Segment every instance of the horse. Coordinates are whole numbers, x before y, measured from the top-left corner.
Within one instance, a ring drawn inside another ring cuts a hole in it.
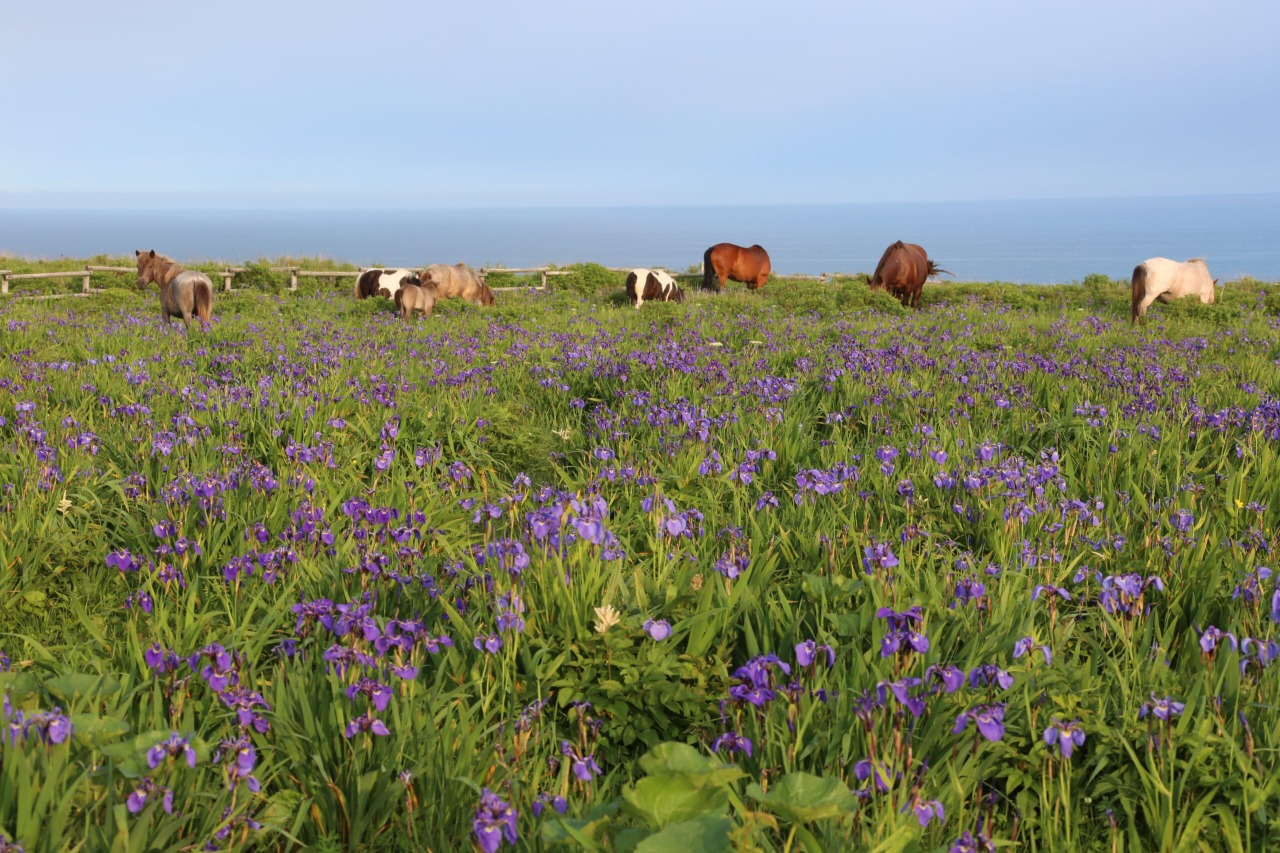
[[[138,271],[137,288],[142,291],[153,281],[159,286],[162,318],[180,317],[189,332],[193,314],[197,316],[205,327],[209,324],[213,300],[213,285],[208,276],[196,270],[187,270],[180,264],[152,250],[146,253],[135,250]]]
[[[401,320],[409,321],[414,311],[421,311],[426,317],[430,318],[438,298],[438,292],[436,286],[432,284],[426,285],[406,284],[397,291],[394,300]]]
[[[704,251],[704,289],[711,289],[714,280],[718,281],[716,287],[717,292],[723,291],[726,279],[745,283],[749,289],[757,289],[764,286],[771,271],[771,263],[768,253],[759,244],[746,248],[730,243],[719,243]]]
[[[444,264],[432,264],[422,270],[419,276],[422,286],[433,285],[438,289],[439,298],[460,298],[478,305],[487,306],[494,305],[493,293],[484,281],[466,264],[460,262],[452,266]]]
[[[904,307],[920,308],[920,299],[925,279],[940,274],[951,274],[928,259],[926,251],[918,244],[906,244],[901,239],[888,247],[883,254],[870,281],[870,290],[886,290],[898,298]]]
[[[407,284],[421,284],[415,271],[401,268],[390,269],[374,268],[362,272],[356,281],[354,293],[356,299],[362,299],[377,295],[393,300],[400,288]]]
[[[1204,258],[1197,258],[1182,262],[1158,257],[1149,259],[1135,267],[1132,277],[1131,325],[1136,325],[1139,318],[1145,317],[1148,308],[1156,300],[1166,304],[1176,298],[1195,295],[1205,304],[1214,304],[1217,279],[1212,279]]]
[[[628,298],[634,303],[634,307],[639,310],[645,299],[683,303],[684,294],[670,274],[663,270],[634,269],[628,274],[625,285]]]

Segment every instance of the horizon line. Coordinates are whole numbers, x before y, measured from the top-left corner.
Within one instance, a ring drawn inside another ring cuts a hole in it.
[[[388,203],[375,206],[364,203],[347,203],[340,199],[321,196],[312,201],[236,199],[230,194],[214,195],[211,204],[200,204],[187,192],[150,192],[146,193],[39,191],[0,191],[0,210],[9,212],[26,211],[153,210],[214,211],[337,211],[520,210],[718,208],[840,207],[865,206],[1027,203],[1032,202],[1065,202],[1254,197],[1278,196],[1280,190],[1198,193],[1160,193],[1116,195],[1039,196],[984,198],[945,198],[898,200],[731,202],[561,203],[469,203],[426,205],[418,203]],[[61,204],[52,203],[61,196],[78,197]]]

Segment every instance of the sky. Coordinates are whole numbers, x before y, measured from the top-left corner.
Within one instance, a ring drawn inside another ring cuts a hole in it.
[[[1280,191],[1280,50],[1280,3],[1270,0],[867,2],[640,0],[636,2],[423,2],[419,0],[223,0],[198,3],[79,0],[0,3],[0,104],[0,207],[448,207],[828,203],[1225,194]]]

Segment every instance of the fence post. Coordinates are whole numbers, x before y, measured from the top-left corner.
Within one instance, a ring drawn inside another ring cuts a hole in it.
[[[295,267],[290,270],[290,291],[297,291],[298,269]]]
[[[545,292],[547,289],[548,278],[546,269],[540,272],[541,288]]]
[[[83,282],[82,291],[87,294],[90,290],[91,271],[89,269],[88,265],[86,265],[83,277]]]
[[[0,294],[7,295],[9,292],[9,271],[0,272]]]
[[[231,281],[233,275],[230,270],[223,270],[224,286],[223,290],[227,292],[231,292]]]

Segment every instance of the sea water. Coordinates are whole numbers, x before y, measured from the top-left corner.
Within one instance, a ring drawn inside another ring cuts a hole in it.
[[[678,271],[698,267],[705,249],[716,242],[759,243],[769,251],[775,272],[786,274],[871,272],[885,247],[898,239],[919,244],[958,280],[1046,283],[1079,281],[1092,272],[1127,278],[1136,264],[1154,255],[1180,259],[1206,257],[1213,275],[1225,281],[1247,276],[1280,281],[1280,193],[1229,196],[808,205],[411,209],[209,210],[81,209],[0,209],[0,254],[33,258],[117,256],[153,248],[180,261],[211,260],[231,262],[286,257],[322,257],[364,265],[409,266],[463,261],[474,266],[536,267],[589,261],[612,267],[663,267]]]

